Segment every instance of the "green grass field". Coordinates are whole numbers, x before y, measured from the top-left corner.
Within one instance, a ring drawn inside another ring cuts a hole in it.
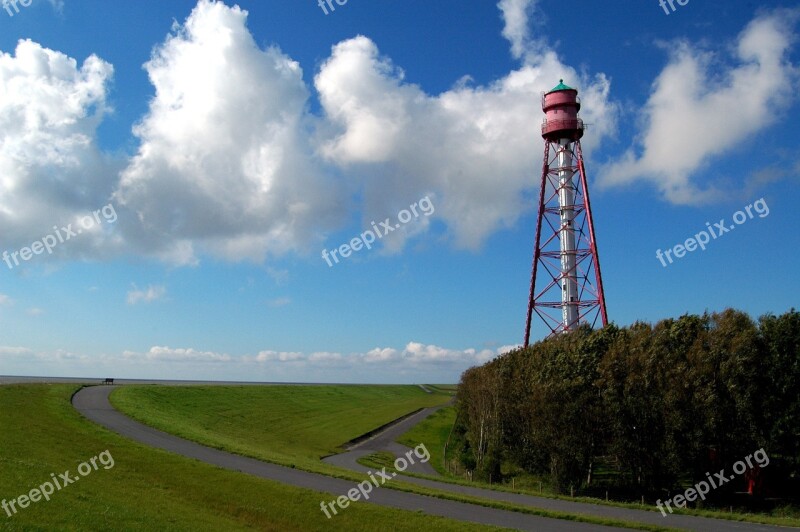
[[[340,452],[343,444],[373,429],[419,408],[441,404],[450,399],[448,395],[437,393],[429,394],[415,386],[217,386],[195,387],[125,386],[111,394],[112,404],[126,414],[146,424],[179,436],[224,450],[306,470],[328,473],[339,470],[320,461],[322,457]]]
[[[441,475],[446,475],[443,459],[444,447],[456,416],[455,407],[449,406],[439,410],[406,433],[400,438],[399,443],[412,447],[424,442],[431,455],[430,463]]]
[[[418,408],[446,403],[451,399],[450,390],[442,388],[430,394],[415,386],[223,386],[199,387],[125,386],[112,393],[111,400],[115,407],[143,423],[203,444],[263,460],[359,481],[364,476],[320,462],[321,457],[338,452],[342,444]],[[617,520],[542,510],[455,494],[394,481],[390,488],[540,516],[656,531],[666,528],[632,524]],[[452,408],[445,408],[445,417],[421,424],[420,439],[414,445],[424,441],[434,459],[441,461],[441,447],[447,435],[442,427],[454,413]],[[389,457],[378,455],[370,458],[381,467]]]
[[[114,460],[114,467],[106,470],[102,467],[54,494],[49,502],[42,500],[9,517],[0,509],[0,529],[13,531],[86,530],[264,530],[268,531],[343,530],[369,531],[377,529],[411,531],[430,529],[453,531],[476,531],[488,528],[357,502],[332,519],[327,519],[319,509],[320,501],[329,495],[293,487],[222,469],[137,444],[95,425],[81,417],[70,404],[70,398],[78,388],[74,385],[15,385],[0,387],[0,500],[16,498],[64,471],[75,473],[78,464],[108,449]]]

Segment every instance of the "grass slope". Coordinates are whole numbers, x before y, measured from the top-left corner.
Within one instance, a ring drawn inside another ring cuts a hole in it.
[[[50,475],[70,471],[74,477],[78,464],[106,450],[114,457],[115,465],[110,470],[100,469],[55,493],[49,502],[42,500],[10,517],[0,508],[0,529],[12,531],[87,530],[200,530],[325,531],[329,530],[368,531],[377,529],[411,531],[431,529],[453,531],[479,531],[488,527],[474,525],[356,502],[329,521],[318,508],[322,499],[332,499],[330,495],[288,486],[225,470],[137,444],[99,427],[81,417],[70,404],[70,398],[77,389],[76,385],[0,385],[0,500],[16,498],[50,479]]]
[[[441,404],[450,399],[447,395],[437,393],[429,394],[414,386],[217,386],[195,387],[127,386],[115,391],[111,397],[112,404],[126,414],[142,422],[170,433],[208,445],[240,454],[312,471],[329,472],[336,469],[319,461],[322,457],[339,452],[341,445],[381,425],[419,408]]]
[[[278,386],[184,387],[126,386],[115,391],[111,396],[112,403],[122,411],[144,423],[202,444],[277,463],[351,479],[355,481],[363,479],[363,475],[334,467],[319,461],[320,457],[336,452],[340,445],[391,420],[421,407],[445,403],[451,399],[449,391],[444,390],[429,394],[414,386]],[[532,508],[456,494],[395,481],[386,487],[442,498],[547,517],[652,531],[661,531],[669,529],[591,516],[585,516]],[[441,461],[441,448],[446,436],[439,421],[424,428],[421,437],[436,433],[435,439],[423,440],[435,459]],[[380,468],[388,460],[387,455],[371,457]]]
[[[443,450],[455,420],[456,414],[455,407],[449,406],[439,410],[418,424],[400,438],[399,443],[412,447],[424,442],[431,455],[430,463],[440,474],[445,475]]]

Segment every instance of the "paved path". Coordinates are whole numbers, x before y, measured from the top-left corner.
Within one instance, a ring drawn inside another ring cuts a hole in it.
[[[381,451],[391,452],[395,457],[404,456],[412,449],[395,441],[417,424],[442,407],[442,406],[423,409],[397,423],[392,424],[381,432],[369,439],[352,446],[347,452],[322,459],[327,463],[359,472],[368,473],[370,469],[356,462],[363,457]],[[407,471],[420,474],[439,476],[438,472],[427,462],[422,462],[414,455],[415,463],[408,466]]]
[[[89,419],[129,438],[142,443],[215,465],[296,486],[326,492],[336,496],[344,494],[354,486],[352,482],[280,466],[206,447],[140,424],[117,411],[109,404],[108,397],[114,386],[96,386],[83,389],[72,398],[76,409]],[[516,494],[458,485],[401,475],[402,481],[442,490],[550,510],[624,520],[690,530],[713,532],[722,531],[785,531],[798,529],[681,515],[664,516],[656,512]],[[607,531],[613,528],[570,521],[551,519],[385,489],[376,489],[368,502],[408,510],[420,510],[428,514],[484,524],[527,530],[564,531]],[[386,444],[435,411],[434,408],[424,410],[390,427],[346,453],[347,459],[338,463],[336,457],[329,457],[326,461],[362,472],[370,471],[366,467],[353,463],[354,453],[370,454],[370,448]]]
[[[326,492],[331,495],[321,495],[321,500],[331,500],[356,486],[354,482],[302,471],[264,462],[214,449],[174,436],[141,424],[116,411],[109,402],[108,397],[114,386],[96,386],[81,389],[73,398],[73,404],[78,411],[90,420],[135,441],[224,468],[237,471],[303,488]],[[386,489],[375,489],[370,495],[369,503],[425,513],[459,520],[529,531],[580,532],[604,532],[615,529],[596,525],[540,517]]]
[[[719,531],[796,530],[791,528],[762,525],[681,515],[669,515],[665,517],[660,513],[601,505],[517,494],[459,485],[400,475],[403,481],[421,486],[473,496],[550,510],[603,517],[683,529],[713,532]],[[378,451],[391,451],[397,456],[403,456],[408,448],[394,442],[407,431],[443,406],[425,409],[387,428],[370,439],[355,446],[347,452],[324,458],[325,462],[359,472],[368,473],[370,469],[358,463],[358,459]],[[421,470],[409,467],[409,471],[425,473]],[[433,470],[428,462],[423,465]]]

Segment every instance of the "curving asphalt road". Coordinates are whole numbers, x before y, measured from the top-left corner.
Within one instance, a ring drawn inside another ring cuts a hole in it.
[[[88,419],[124,436],[138,442],[227,469],[241,472],[295,486],[329,493],[321,496],[321,500],[331,500],[355,487],[354,482],[280,466],[210,448],[166,433],[141,424],[120,413],[111,406],[108,397],[115,386],[96,386],[84,388],[73,396],[73,406]],[[605,532],[613,529],[602,526],[540,517],[386,489],[375,489],[370,495],[369,503],[425,513],[465,521],[529,531],[541,531],[566,532],[574,530],[581,532]]]
[[[669,527],[712,532],[721,531],[792,530],[787,527],[779,527],[712,519],[682,515],[669,515],[665,518],[660,513],[622,508],[612,506],[583,503],[496,491],[400,475],[402,481],[422,486],[472,496],[556,511],[590,515]],[[370,439],[351,448],[348,452],[324,458],[325,462],[359,472],[365,473],[371,470],[356,461],[362,457],[380,451],[390,451],[396,456],[403,456],[408,448],[395,441],[415,425],[445,405],[425,409],[387,428]],[[420,473],[425,471],[409,467],[408,471]],[[433,470],[429,463],[423,464]],[[434,475],[438,476],[434,469]]]
[[[395,441],[417,424],[444,406],[437,407],[425,408],[416,413],[393,424],[371,438],[353,446],[346,452],[324,458],[324,462],[358,472],[367,473],[371,470],[357,462],[361,458],[379,451],[389,451],[397,457],[404,456],[412,449]],[[439,474],[429,462],[422,462],[414,455],[415,463],[409,464],[407,471],[420,474],[439,476]]]
[[[327,492],[337,497],[355,486],[352,482],[272,464],[210,448],[163,432],[141,424],[116,411],[107,400],[114,386],[96,386],[81,389],[73,398],[74,407],[90,420],[133,440],[221,467],[300,487]],[[710,532],[743,531],[777,531],[789,528],[681,515],[663,517],[660,513],[516,494],[458,485],[401,475],[402,481],[436,489],[550,510],[624,520],[668,527]],[[385,489],[375,489],[368,502],[407,510],[419,510],[429,514],[466,521],[525,530],[569,531],[608,531],[614,528],[571,521],[558,520]],[[354,462],[358,457],[380,450],[399,450],[404,455],[406,447],[396,448],[393,440],[438,408],[429,408],[389,427],[372,438],[355,446],[351,451],[324,459],[329,463],[366,473],[369,469]]]

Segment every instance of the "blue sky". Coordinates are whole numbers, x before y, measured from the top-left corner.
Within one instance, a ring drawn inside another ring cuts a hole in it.
[[[540,93],[564,81],[580,90],[587,129],[584,145],[610,320],[622,325],[735,306],[755,316],[797,306],[798,188],[800,173],[798,11],[793,2],[691,1],[667,15],[657,0],[619,3],[534,0],[488,2],[350,1],[326,15],[313,0],[250,2],[36,0],[0,18],[0,251],[18,252],[70,225],[86,230],[16,265],[0,262],[0,374],[340,382],[455,382],[466,367],[484,362],[523,339],[542,149]],[[425,198],[433,212],[417,216],[379,242],[330,267],[320,256]],[[655,252],[671,248],[760,199],[770,209],[664,268]],[[533,339],[545,336],[544,325],[534,322]]]

